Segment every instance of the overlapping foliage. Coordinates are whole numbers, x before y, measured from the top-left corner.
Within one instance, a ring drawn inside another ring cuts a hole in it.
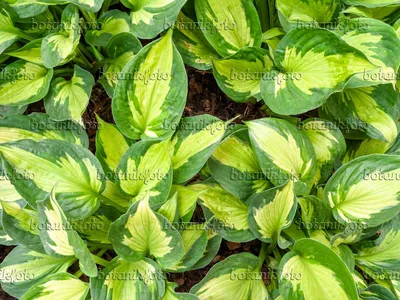
[[[96,300],[145,299],[257,299],[328,299],[398,299],[400,295],[400,142],[399,127],[400,108],[398,72],[400,65],[400,2],[385,0],[147,0],[5,0],[0,3],[0,202],[0,244],[15,247],[0,265],[0,280],[3,291],[20,299],[92,299]],[[237,120],[222,120],[209,114],[183,118],[188,88],[185,65],[203,71],[211,72],[222,91],[235,102],[261,102],[265,117],[237,124]],[[96,153],[89,151],[89,141],[82,118],[97,81],[112,100],[113,125],[97,117],[98,129],[95,142]],[[204,268],[211,265],[207,275],[187,293],[176,292],[170,275]],[[240,244],[257,240],[261,250],[232,255],[216,264],[212,263],[223,240]],[[28,105],[42,100],[47,113],[24,114]]]

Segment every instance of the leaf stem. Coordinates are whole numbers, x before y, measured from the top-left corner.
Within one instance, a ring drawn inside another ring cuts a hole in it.
[[[112,0],[104,0],[104,2],[99,14],[99,16],[101,16],[107,11],[108,11],[111,4]]]
[[[92,29],[90,30],[94,30],[97,29],[97,18],[95,14],[90,12],[88,12],[82,8],[80,8],[80,10],[83,16],[86,21],[87,22],[92,26],[88,27]],[[86,25],[85,28],[87,28]]]
[[[80,270],[79,270],[74,274],[73,274],[75,277],[80,278],[83,274],[84,273]]]
[[[91,60],[92,60],[93,62],[94,58],[91,52],[81,43],[80,43],[78,47],[81,52],[87,57]]]
[[[268,0],[268,4],[269,20],[269,29],[270,29],[274,28],[275,24],[275,0]]]
[[[16,34],[20,37],[24,39],[29,41],[30,42],[35,40],[38,39],[26,33],[21,30],[18,30],[18,32]]]
[[[264,32],[268,30],[270,25],[269,16],[270,18],[268,7],[267,1],[270,2],[267,0],[255,0],[255,5],[257,9],[260,21],[261,22],[262,32]]]
[[[97,255],[92,254],[92,258],[94,259],[95,263],[101,266],[106,267],[109,263],[110,262],[106,260],[101,258],[102,257],[98,257]]]
[[[72,68],[61,68],[63,69],[58,69],[54,70],[54,76],[56,76],[67,75],[72,77],[73,73],[74,73],[74,69]]]
[[[268,253],[267,254],[268,250],[267,245],[266,243],[262,243],[262,245],[259,256],[259,263],[257,269],[259,271],[261,271],[262,265],[263,265],[265,260]]]

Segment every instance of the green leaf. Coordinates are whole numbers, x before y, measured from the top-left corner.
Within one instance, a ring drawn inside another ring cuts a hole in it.
[[[153,261],[147,258],[134,262],[129,262],[117,257],[106,268],[99,272],[99,276],[95,278],[90,278],[91,290],[91,296],[93,300],[124,300],[161,299],[165,291],[165,280],[160,266]]]
[[[186,1],[184,0],[150,0],[146,1],[136,0],[121,0],[122,4],[131,10],[130,14],[133,33],[138,37],[142,39],[154,39],[158,34],[172,26],[177,17],[180,10]]]
[[[308,188],[306,183],[314,178],[316,171],[316,159],[314,150],[311,143],[305,134],[297,129],[295,125],[286,120],[271,118],[265,118],[245,123],[249,129],[250,139],[255,153],[261,168],[269,180],[276,186],[283,185],[290,179],[294,180],[296,185],[296,194],[303,194],[307,192]]]
[[[183,62],[177,50],[172,41],[172,31],[169,31],[164,37],[147,45],[128,64],[122,72],[130,77],[126,80],[119,80],[115,92],[112,105],[113,115],[117,125],[123,134],[132,139],[152,139],[168,137],[174,131],[170,128],[165,128],[165,122],[171,124],[178,123],[180,119],[185,105],[187,93],[187,78]]]
[[[198,23],[193,20],[182,12],[180,12],[173,28],[174,32],[173,36],[174,42],[182,57],[185,64],[200,70],[208,70],[212,68],[212,60],[219,58],[218,54],[209,43],[204,36]]]
[[[47,69],[42,66],[21,60],[17,60],[4,68],[0,74],[0,92],[2,96],[0,101],[0,105],[20,106],[36,102],[42,99],[48,92],[51,80],[53,76],[53,69]]]
[[[247,129],[245,128],[227,136],[213,153],[208,162],[208,166],[211,172],[212,176],[223,188],[241,199],[245,200],[255,193],[259,193],[267,189],[272,187],[272,184],[267,180],[260,167],[250,143],[249,135]]]
[[[68,300],[73,299],[80,300],[84,300],[89,291],[89,285],[76,277],[68,273],[58,273],[46,277],[45,279],[31,287],[23,296],[20,300],[31,300],[49,297],[59,300]]]
[[[344,122],[347,128],[354,128],[367,134],[371,138],[383,141],[392,144],[399,134],[399,127],[398,120],[400,116],[400,110],[399,95],[390,84],[367,87],[353,89],[346,89],[341,93],[337,93],[331,96],[324,106],[321,109],[321,114],[331,119],[339,120]],[[340,102],[340,110],[336,107]]]
[[[393,5],[400,4],[400,1],[398,0],[343,0],[341,1],[348,5],[357,5],[374,8],[375,7],[380,7]]]
[[[97,267],[86,245],[75,230],[72,227],[58,203],[55,194],[57,187],[56,185],[50,195],[45,199],[41,201],[37,201],[38,221],[39,231],[43,246],[47,254],[56,257],[75,257],[79,259],[79,267],[86,275],[92,277],[97,276]]]
[[[347,150],[341,161],[342,164],[345,164],[359,157],[372,154],[382,154],[387,153],[389,149],[391,144],[384,141],[377,140],[371,139],[366,139],[359,141],[348,141]]]
[[[168,199],[157,211],[157,212],[165,217],[169,222],[173,224],[178,221],[179,217],[178,210],[178,193],[176,192],[170,197],[168,197]]]
[[[141,199],[149,192],[150,194],[150,202],[153,208],[158,208],[167,199],[172,182],[172,169],[171,160],[169,154],[169,139],[161,142],[145,141],[141,141],[134,144],[129,148],[122,158],[117,169],[117,186],[127,195]]]
[[[41,140],[48,139],[61,140],[88,148],[89,146],[89,141],[85,129],[79,124],[69,121],[58,122],[51,119],[47,114],[41,113],[32,113],[28,115],[15,115],[0,119],[0,143],[7,143],[14,142],[26,139],[30,139],[40,143]]]
[[[190,186],[191,189],[203,193],[199,196],[201,204],[209,222],[209,227],[207,228],[213,229],[222,237],[227,240],[233,242],[245,242],[256,239],[250,231],[247,217],[248,211],[248,205],[235,196],[229,193],[216,184],[206,184],[203,183]]]
[[[88,104],[92,89],[94,85],[94,79],[92,74],[77,65],[74,65],[74,72],[73,77],[69,80],[59,77],[53,80],[52,81],[48,95],[44,98],[44,104],[47,112],[53,120],[61,121],[70,119],[78,123],[83,123],[81,118]]]
[[[13,246],[18,244],[16,240],[15,242],[4,230],[2,223],[2,213],[3,211],[0,207],[0,245],[9,246]]]
[[[182,220],[187,222],[190,221],[195,210],[198,198],[202,191],[191,190],[191,186],[186,186],[172,185],[170,192],[170,197],[177,193],[177,205],[179,216]]]
[[[116,10],[110,10],[101,15],[97,22],[99,24],[99,28],[95,30],[90,30],[86,32],[85,39],[88,43],[94,46],[106,46],[110,39],[114,36],[120,33],[125,32],[131,32],[131,26],[129,17],[127,13]]]
[[[5,202],[0,202],[3,209],[2,216],[2,222],[3,228],[5,232],[9,237],[18,242],[18,244],[22,245],[32,250],[44,253],[44,249],[41,242],[37,225],[38,223],[38,219],[36,211],[30,209],[25,207],[17,202]]]
[[[127,213],[122,216],[111,225],[109,232],[109,239],[112,243],[117,254],[126,260],[135,262],[143,259],[148,255],[153,256],[163,269],[169,268],[177,264],[184,255],[184,248],[181,236],[165,217],[151,210],[149,203],[149,197],[147,196],[142,200],[138,201],[130,207]]]
[[[130,205],[130,200],[134,197],[124,195],[118,188],[118,186],[112,181],[108,179],[106,179],[106,186],[102,194],[105,197],[110,201],[104,202],[105,205],[110,206],[111,206],[122,212],[124,212],[128,209]]]
[[[260,47],[262,42],[262,35],[260,21],[255,7],[251,0],[228,0],[223,3],[217,0],[196,0],[195,3],[196,14],[200,27],[208,41],[212,46],[222,57],[226,57],[236,53],[240,49],[249,46]]]
[[[124,68],[142,48],[140,41],[131,33],[120,33],[112,37],[111,37],[105,48],[106,51],[109,58],[105,59],[101,77],[98,82],[103,86],[107,93],[110,98],[114,98],[114,91],[117,84],[118,80],[126,80],[130,77],[127,77],[128,74],[122,73]]]
[[[380,274],[387,274],[400,271],[400,254],[398,250],[400,243],[400,219],[398,215],[389,222],[383,225],[381,234],[375,241],[364,241],[359,244],[355,257],[357,265],[366,268],[372,272],[375,277]]]
[[[257,238],[266,243],[280,243],[280,232],[291,225],[297,209],[297,202],[294,190],[294,182],[291,179],[285,186],[273,188],[258,194],[249,199],[249,207],[248,216],[250,229]]]
[[[350,46],[334,33],[324,29],[294,29],[287,34],[279,44],[274,54],[275,67],[278,71],[272,71],[263,77],[261,83],[261,95],[267,105],[273,112],[284,115],[300,114],[321,106],[332,93],[342,90],[350,78],[355,74],[376,69],[365,57],[361,52]]]
[[[371,285],[360,293],[360,298],[364,300],[396,300],[399,298],[396,296],[387,288],[377,284],[372,284],[374,285]]]
[[[191,267],[191,270],[200,269],[201,269],[209,265],[213,260],[216,256],[219,251],[222,239],[213,229],[208,229],[207,231],[207,235],[208,243],[205,251],[201,259],[197,261],[195,265]]]
[[[268,293],[262,278],[262,276],[258,268],[259,258],[249,253],[240,253],[229,257],[213,266],[203,280],[192,288],[190,292],[198,296],[200,300],[213,299],[217,300],[228,299],[269,299]]]
[[[260,82],[265,73],[271,70],[273,63],[267,51],[261,48],[251,47],[247,47],[239,50],[233,55],[226,58],[213,60],[213,73],[216,79],[218,85],[222,90],[226,94],[232,99],[237,102],[243,102],[252,98],[261,99],[260,92]]]
[[[314,22],[321,23],[330,23],[338,14],[341,8],[341,4],[340,0],[309,0],[311,1],[303,0],[277,0],[276,4],[278,12],[280,13],[280,16],[284,17],[285,21],[293,24],[293,25],[301,26],[300,22],[309,23],[313,24]]]
[[[106,174],[106,177],[115,182],[116,176],[116,171],[119,163],[121,159],[132,143],[132,141],[123,136],[121,132],[117,128],[114,124],[108,123],[104,121],[98,116],[96,117],[98,124],[98,130],[96,134],[96,156],[100,162]]]
[[[29,288],[43,280],[47,276],[59,272],[66,272],[70,265],[74,262],[74,258],[69,257],[67,258],[55,258],[45,254],[39,253],[19,245],[13,249],[0,265],[0,271],[3,275],[0,280],[2,289],[7,293],[12,296],[20,298]]]
[[[186,182],[197,174],[205,164],[222,139],[226,129],[226,123],[215,117],[207,115],[198,116],[185,118],[179,123],[177,131],[171,140],[172,166],[173,166],[174,176],[173,181],[178,184]],[[175,126],[173,124],[165,124],[169,127]]]
[[[167,282],[166,290],[162,300],[196,300],[200,299],[196,296],[192,294],[188,293],[178,293],[173,290],[178,286],[176,283]]]
[[[311,118],[304,121],[302,125],[302,130],[312,143],[316,155],[317,167],[317,171],[315,181],[316,183],[321,182],[326,182],[332,173],[336,161],[345,154],[346,148],[346,142],[343,135],[337,126],[333,123],[322,119],[315,118]],[[343,108],[343,103],[340,107]]]
[[[70,4],[63,10],[61,24],[59,31],[47,35],[43,40],[41,48],[41,52],[44,66],[51,68],[64,64],[74,58],[75,54],[75,50],[78,46],[80,37],[79,14],[78,8],[74,5]],[[93,0],[82,0],[85,1],[95,1]]]
[[[345,264],[331,249],[317,241],[310,239],[302,239],[296,242],[291,252],[287,253],[282,259],[279,266],[280,273],[279,276],[279,290],[284,299],[291,299],[295,300],[308,299],[319,299],[323,300],[340,299],[346,299],[357,300],[358,297],[355,283],[350,272]]]
[[[54,140],[44,140],[40,142],[35,142],[31,140],[24,140],[16,142],[0,144],[0,155],[3,159],[6,167],[7,174],[12,181],[16,189],[31,207],[35,208],[37,200],[44,199],[51,191],[56,183],[58,183],[57,192],[56,196],[62,208],[68,217],[77,218],[87,217],[94,213],[100,206],[100,195],[104,189],[104,174],[100,164],[93,154],[85,148],[62,141]]]
[[[19,115],[23,114],[26,110],[27,109],[27,105],[19,106],[10,106],[0,105],[0,118],[13,115]]]
[[[42,39],[38,39],[31,42],[30,42],[14,51],[8,52],[6,54],[13,57],[19,58],[32,63],[40,65],[44,65],[43,64],[41,53],[41,49]]]
[[[390,155],[375,154],[358,158],[343,166],[330,178],[324,190],[324,201],[327,207],[331,207],[333,213],[336,220],[343,224],[347,224],[353,222],[366,224],[370,227],[378,226],[390,220],[400,212],[400,206],[399,195],[400,187],[398,183],[398,179],[400,175],[400,169],[397,167],[400,162],[400,156]]]

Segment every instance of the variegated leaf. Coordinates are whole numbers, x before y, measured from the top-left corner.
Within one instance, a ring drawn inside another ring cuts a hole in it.
[[[396,5],[392,5],[384,7],[369,8],[361,6],[351,6],[345,9],[342,13],[352,16],[367,18],[377,19],[389,24],[393,23],[393,21],[397,19],[398,10],[400,3]],[[395,29],[397,27],[393,26]]]
[[[244,200],[248,199],[252,195],[261,192],[273,186],[266,178],[261,169],[251,146],[248,132],[245,127],[227,136],[213,153],[208,162],[208,166],[214,179],[227,191]]]
[[[133,33],[138,37],[142,39],[153,39],[161,32],[171,27],[176,19],[180,10],[186,1],[184,0],[150,0],[146,1],[136,0],[121,0],[122,4],[131,10],[130,14]]]
[[[100,164],[93,154],[85,148],[62,141],[54,140],[44,140],[40,142],[35,142],[31,140],[23,140],[17,142],[0,144],[0,155],[4,161],[6,170],[9,177],[13,182],[16,189],[31,207],[36,207],[36,201],[43,199],[50,193],[56,183],[58,183],[57,192],[57,199],[68,217],[84,218],[93,214],[100,207],[100,195],[104,189],[104,174]]]
[[[75,230],[83,237],[91,242],[96,243],[102,245],[108,245],[112,243],[108,239],[108,233],[111,223],[120,217],[121,214],[116,210],[109,207],[102,206],[93,215],[85,219],[75,219],[70,221],[70,223]]]
[[[18,193],[9,177],[6,173],[3,166],[4,162],[0,159],[1,164],[0,165],[0,201],[7,202],[16,202],[20,200],[23,200],[21,195]]]
[[[58,187],[55,186],[50,195],[45,199],[41,201],[37,201],[38,221],[39,233],[46,253],[52,256],[61,258],[66,257],[75,257],[79,259],[79,267],[86,275],[92,277],[97,276],[97,267],[86,245],[79,235],[72,227],[58,203],[55,197],[55,191]]]
[[[219,58],[218,54],[209,43],[202,32],[198,22],[196,22],[182,12],[180,12],[174,26],[174,34],[173,36],[174,42],[182,57],[185,64],[200,70],[208,70],[212,68],[212,60]]]
[[[49,5],[62,5],[66,3],[71,3],[89,12],[98,12],[100,9],[102,5],[104,0],[18,0],[18,4],[20,5],[29,4],[36,3],[34,4]]]
[[[400,108],[399,95],[390,84],[367,87],[353,89],[346,89],[341,93],[337,93],[331,96],[324,106],[320,110],[321,114],[332,120],[341,120],[347,128],[354,128],[359,131],[364,132],[371,138],[384,141],[388,143],[393,143],[399,133],[399,127],[398,120],[400,116]],[[340,109],[336,106],[340,103]]]
[[[190,292],[198,296],[200,300],[204,300],[211,299],[215,300],[236,299],[269,299],[269,296],[261,275],[259,267],[259,258],[249,253],[240,253],[229,257],[213,266],[208,273],[205,278],[193,287]]]
[[[129,207],[131,204],[132,196],[127,196],[125,195],[119,190],[117,185],[112,181],[108,179],[106,179],[106,185],[104,190],[101,194],[109,201],[105,202],[104,203],[103,201],[104,205],[115,207],[114,208],[121,212],[126,212],[126,211]]]
[[[89,285],[76,277],[68,273],[58,273],[46,277],[45,279],[31,287],[23,296],[20,300],[29,300],[51,298],[59,300],[85,300],[89,290]]]
[[[117,128],[114,124],[108,123],[104,121],[98,116],[96,116],[98,124],[98,130],[96,136],[96,156],[100,162],[106,174],[106,177],[115,182],[116,176],[116,171],[119,163],[121,159],[132,143],[132,141],[123,136],[121,132]]]
[[[42,66],[21,60],[17,60],[4,68],[0,74],[0,93],[2,96],[0,100],[0,105],[20,106],[39,101],[48,93],[51,80],[53,76],[53,69],[48,69]]]
[[[397,296],[393,294],[391,290],[383,286],[376,284],[371,285],[360,293],[360,298],[364,300],[397,300],[398,298]]]
[[[122,158],[117,169],[117,184],[121,191],[128,195],[141,199],[150,192],[150,202],[153,208],[158,208],[168,197],[172,182],[172,169],[171,160],[169,154],[169,140],[159,142],[147,141],[141,141],[134,144],[129,148]]]
[[[184,222],[188,222],[191,220],[196,207],[197,201],[200,195],[203,191],[192,190],[190,186],[186,186],[172,185],[170,192],[170,197],[176,194],[177,196],[177,207],[179,216]]]
[[[317,241],[312,239],[301,239],[295,243],[293,249],[282,258],[279,267],[280,272],[279,277],[279,290],[284,299],[303,300],[319,299],[322,300],[357,300],[358,296],[356,286],[352,276],[349,270],[345,264],[331,249]]]
[[[41,140],[48,139],[61,140],[88,148],[89,142],[86,132],[81,125],[70,121],[57,122],[52,120],[47,114],[41,113],[32,113],[28,115],[15,115],[0,119],[0,143],[10,143],[26,139],[30,139],[39,143]]]
[[[182,239],[179,233],[166,218],[152,210],[149,205],[149,198],[147,194],[144,199],[138,201],[129,208],[128,212],[112,223],[109,232],[109,239],[118,255],[127,260],[135,262],[143,259],[148,255],[153,256],[163,269],[169,268],[177,264],[184,255],[184,248]]]
[[[221,245],[222,237],[217,234],[213,229],[208,229],[207,231],[207,235],[208,243],[205,251],[201,259],[197,261],[195,265],[191,267],[191,270],[201,269],[207,266],[211,263],[218,253]]]
[[[309,24],[318,23],[328,23],[336,18],[341,8],[341,4],[340,0],[313,0],[309,1],[305,0],[277,0],[276,5],[281,18],[283,17],[285,22],[291,23],[294,28],[296,24],[297,28],[303,25],[300,23],[306,23],[305,26]]]
[[[400,160],[400,156],[376,154],[358,158],[343,166],[330,178],[324,190],[324,203],[331,208],[336,219],[343,224],[353,223],[366,224],[370,227],[378,226],[390,220],[400,212],[400,203],[399,199],[400,185],[399,186],[400,170],[399,166]]]
[[[90,30],[86,32],[85,39],[88,43],[94,46],[106,46],[110,39],[114,36],[120,33],[125,32],[131,32],[131,26],[129,17],[127,13],[116,10],[110,10],[101,15],[101,17],[96,21],[99,25],[99,29]]]
[[[179,123],[177,131],[171,140],[171,145],[172,163],[174,175],[173,181],[178,184],[186,182],[198,173],[205,164],[222,139],[224,135],[227,125],[226,123],[215,117],[207,115],[198,116],[185,118]]]
[[[70,119],[78,123],[82,123],[81,117],[85,110],[88,104],[92,89],[94,85],[94,79],[92,74],[75,64],[73,77],[69,80],[59,77],[54,79],[51,84],[49,93],[44,100],[44,104],[47,112],[53,120],[62,121]]]
[[[383,225],[380,236],[375,241],[362,241],[358,246],[357,252],[355,254],[356,263],[361,267],[366,268],[370,271],[369,275],[374,275],[375,278],[382,274],[389,274],[395,272],[400,272],[400,254],[398,250],[400,243],[400,217],[397,216],[389,222]]]
[[[257,99],[261,99],[260,92],[260,86],[261,78],[273,67],[273,63],[267,51],[261,48],[251,47],[247,47],[239,50],[234,55],[221,59],[213,59],[213,73],[219,87],[232,99],[237,102],[243,102],[248,100],[253,97]]]
[[[249,129],[250,138],[252,145],[260,166],[266,176],[273,184],[277,186],[285,184],[288,179],[294,180],[296,185],[296,194],[305,194],[309,189],[308,182],[314,178],[316,171],[316,156],[312,144],[304,133],[298,130],[294,124],[282,119],[268,118],[245,122]]]
[[[334,123],[321,119],[314,118],[316,119],[308,119],[303,122],[302,126],[302,130],[312,143],[316,156],[317,166],[317,170],[315,178],[315,182],[326,182],[332,173],[336,161],[345,154],[346,148],[346,142],[343,135],[339,129]]]
[[[223,3],[217,0],[195,0],[195,6],[197,19],[206,38],[213,47],[222,57],[226,57],[236,53],[240,49],[249,46],[260,47],[262,42],[262,35],[260,21],[255,7],[251,0],[227,0]]]
[[[216,184],[206,184],[202,183],[190,186],[191,190],[202,192],[199,197],[199,202],[202,206],[206,216],[209,221],[209,227],[207,228],[213,229],[222,237],[227,240],[233,242],[244,242],[256,239],[255,238],[250,230],[247,217],[248,211],[248,205],[232,194],[229,193]]]
[[[76,49],[79,43],[80,36],[79,13],[77,6],[70,4],[63,10],[60,30],[46,36],[42,41],[41,52],[43,63],[47,68],[52,68],[64,64],[74,58]],[[94,0],[82,0],[85,1],[96,1]]]
[[[10,295],[19,298],[30,288],[41,281],[47,276],[59,272],[66,272],[69,267],[73,264],[75,258],[71,257],[63,258],[57,258],[31,250],[20,245],[13,249],[0,265],[0,271],[3,275],[0,279],[2,289]]]
[[[355,74],[377,69],[361,52],[350,46],[334,33],[324,29],[294,29],[287,34],[279,44],[274,54],[275,67],[277,71],[273,70],[263,77],[261,83],[261,95],[267,105],[273,112],[284,115],[298,114],[306,112],[322,105],[332,93],[342,90],[350,78]]]
[[[131,33],[123,32],[111,37],[105,48],[106,51],[109,58],[105,59],[101,77],[99,81],[102,85],[110,98],[113,98],[115,88],[117,84],[118,80],[127,80],[129,75],[122,72],[124,68],[133,58],[140,50],[142,46],[139,40]]]
[[[24,246],[35,251],[42,252],[44,253],[44,249],[41,242],[39,234],[38,225],[38,219],[36,211],[35,211],[24,206],[17,202],[8,202],[0,201],[1,205],[3,209],[2,216],[2,223],[5,233],[19,244]]]
[[[18,16],[3,0],[0,4],[0,54],[2,53],[10,46],[20,39],[21,35],[23,35],[21,31],[13,25],[18,20]]]
[[[176,191],[171,197],[171,192],[169,198],[168,196],[168,200],[157,210],[157,212],[165,217],[170,223],[174,224],[179,221],[178,206],[178,194]]]
[[[398,0],[343,0],[341,1],[348,5],[356,5],[374,8],[375,7],[380,7],[393,5],[400,4],[400,1]]]
[[[354,18],[356,19],[346,20],[346,26],[338,26],[339,30],[344,27],[344,29],[340,32],[344,41],[350,45],[364,53],[371,63],[379,67],[387,67],[391,68],[393,73],[400,67],[400,41],[395,32],[393,27],[381,21],[369,18]],[[349,30],[350,27],[353,30]]]
[[[124,135],[132,139],[151,139],[168,137],[172,134],[173,130],[165,127],[165,121],[169,124],[178,124],[185,105],[187,90],[187,77],[182,59],[172,41],[172,29],[164,37],[147,45],[128,64],[124,69],[122,73],[131,76],[126,80],[119,80],[115,92],[112,105],[113,115],[117,125]]]
[[[249,202],[250,204],[248,215],[250,229],[255,236],[264,242],[269,243],[280,243],[280,232],[291,225],[297,209],[297,202],[294,190],[294,182],[291,179],[285,186],[273,188],[260,193],[250,198]]]
[[[93,300],[126,300],[161,299],[165,291],[165,282],[163,273],[159,265],[147,258],[134,262],[127,261],[117,257],[106,268],[99,272],[99,276],[95,278],[90,278],[91,292],[91,296]]]
[[[206,250],[208,242],[208,236],[205,224],[203,224],[196,223],[187,225],[181,233],[185,253],[182,259],[174,266],[170,268],[171,272],[184,272],[192,269],[192,268],[203,256]]]
[[[22,47],[16,50],[8,52],[6,54],[12,57],[14,57],[19,58],[32,63],[40,65],[44,65],[43,64],[41,53],[41,49],[42,39],[38,39],[28,43]]]
[[[2,217],[3,211],[0,207],[0,245],[7,246],[14,246],[18,244],[18,242],[13,240],[5,231],[2,224]]]
[[[348,140],[347,150],[341,161],[342,164],[345,164],[359,157],[372,154],[382,154],[387,153],[390,147],[391,143],[387,143],[386,141],[377,140],[373,139],[366,139],[361,141],[353,140]]]

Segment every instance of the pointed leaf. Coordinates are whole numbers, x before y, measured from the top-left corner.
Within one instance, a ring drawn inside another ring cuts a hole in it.
[[[169,31],[164,37],[147,45],[128,64],[122,72],[130,77],[126,80],[119,80],[115,92],[112,105],[113,115],[117,125],[123,134],[132,139],[143,139],[169,137],[173,132],[171,128],[165,128],[164,122],[171,124],[175,124],[179,122],[186,101],[187,89],[187,78],[182,59],[179,54],[172,41],[172,31]]]

